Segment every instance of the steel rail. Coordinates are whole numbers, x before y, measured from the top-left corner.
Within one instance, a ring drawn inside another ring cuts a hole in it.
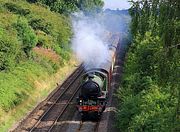
[[[39,119],[35,124],[36,125],[32,125],[34,126],[28,131],[32,132],[35,128],[36,130],[36,128],[40,123],[42,120],[48,113],[51,109],[58,101],[59,99],[60,101],[60,99],[66,92],[70,87],[78,78],[77,78],[83,71],[83,69],[80,69],[80,73],[79,71],[78,74],[74,77],[73,78],[74,80],[69,83],[66,88],[65,90],[64,88],[64,90],[56,100],[52,103],[50,107],[48,107],[48,108]],[[56,92],[55,93],[48,99],[51,99]]]
[[[70,99],[69,99],[67,104],[64,106],[62,111],[53,123],[49,130],[47,131],[50,132],[52,130],[57,123],[60,118],[66,110],[70,103],[73,99],[77,92],[79,91],[80,87],[79,85],[78,87],[74,92]]]
[[[66,85],[69,80],[72,79],[76,72],[81,69],[82,71],[83,64],[81,64],[78,68],[67,77],[64,82],[53,91],[51,92],[49,97],[48,97],[43,101],[47,101],[52,99],[58,91],[59,90],[61,90],[61,87],[66,87],[62,85]],[[80,74],[76,75],[76,78],[78,75]]]

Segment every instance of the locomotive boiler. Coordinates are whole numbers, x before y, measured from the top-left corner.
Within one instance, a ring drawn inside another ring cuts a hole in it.
[[[116,50],[119,40],[119,36],[117,35],[113,35],[110,40],[109,43],[109,48],[110,58],[104,63],[100,65],[95,68],[88,69],[84,74],[82,77],[81,81],[80,92],[78,97],[77,98],[77,108],[83,119],[90,115],[91,114],[93,114],[94,117],[99,118],[102,113],[105,109],[107,103],[108,95],[109,89],[110,91],[110,86],[112,75],[114,65],[116,56]]]

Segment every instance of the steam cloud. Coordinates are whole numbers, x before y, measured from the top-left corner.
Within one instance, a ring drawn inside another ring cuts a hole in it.
[[[94,18],[90,17],[86,17],[82,14],[81,13],[73,14],[74,17],[72,19],[74,33],[74,37],[72,41],[72,48],[78,59],[85,64],[85,69],[96,68],[110,60],[110,54],[108,49],[108,45],[110,45],[104,40],[105,33],[111,32],[112,33],[120,33],[120,40],[121,46],[122,46],[126,47],[126,43],[123,42],[123,38],[126,38],[126,41],[130,40],[129,27],[129,25],[131,18],[128,13],[128,10],[112,10],[106,9],[101,16]]]
[[[105,30],[95,19],[91,19],[86,17],[82,15],[78,15],[78,18],[76,15],[76,21],[74,18],[73,23],[74,35],[72,48],[77,57],[80,61],[84,62],[85,68],[85,69],[96,68],[101,65],[107,61],[110,55],[109,56],[108,44],[103,41],[103,39],[102,35],[104,34]]]

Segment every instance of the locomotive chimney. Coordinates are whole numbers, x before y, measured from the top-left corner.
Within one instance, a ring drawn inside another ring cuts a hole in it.
[[[88,76],[89,80],[91,80],[95,77],[94,76],[93,74],[89,74]]]

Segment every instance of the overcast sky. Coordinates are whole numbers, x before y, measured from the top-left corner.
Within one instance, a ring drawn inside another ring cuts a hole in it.
[[[116,8],[122,9],[126,9],[130,8],[130,3],[129,5],[128,0],[104,0],[105,4],[104,9],[108,8],[113,9],[118,9]]]

